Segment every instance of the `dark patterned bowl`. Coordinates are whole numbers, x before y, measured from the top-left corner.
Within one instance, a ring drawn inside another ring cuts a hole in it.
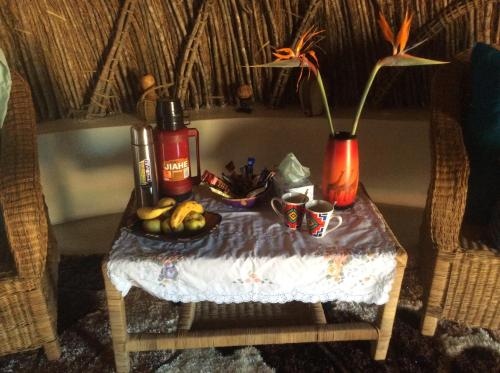
[[[253,197],[240,198],[236,198],[232,199],[228,198],[223,198],[222,200],[227,204],[234,207],[243,208],[250,208],[254,206],[258,200],[260,196],[251,196]]]
[[[268,189],[268,183],[265,185],[256,189],[249,193],[247,197],[241,198],[223,198],[224,202],[234,207],[247,208],[251,208],[260,200],[264,197]]]
[[[220,196],[222,201],[227,204],[233,207],[240,208],[252,208],[257,202],[263,198],[266,193],[268,189],[268,183],[264,186],[256,189],[249,193],[248,197],[238,198],[228,198],[223,196],[217,189],[209,187],[212,192]]]

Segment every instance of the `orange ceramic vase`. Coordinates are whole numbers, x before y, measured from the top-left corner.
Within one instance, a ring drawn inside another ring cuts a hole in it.
[[[330,135],[327,144],[324,158],[322,188],[323,198],[334,204],[336,208],[349,208],[354,204],[357,193],[359,178],[358,142],[356,136],[352,136],[349,132],[339,132],[334,135]]]

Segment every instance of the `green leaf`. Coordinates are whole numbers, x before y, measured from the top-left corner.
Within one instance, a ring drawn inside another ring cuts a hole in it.
[[[389,67],[408,66],[419,66],[428,65],[445,64],[449,62],[422,58],[407,54],[398,54],[384,58],[377,63],[381,66]]]
[[[324,86],[320,72],[319,73],[319,69],[316,77],[318,86],[319,86],[322,97],[323,104],[326,112],[330,128],[331,134],[333,135],[335,134],[334,127],[328,101],[327,98],[326,92]]]
[[[366,84],[359,104],[357,110],[353,124],[352,128],[351,133],[354,136],[356,133],[359,122],[368,94],[376,76],[378,72],[382,66],[380,61],[375,64],[373,68],[369,78]]]
[[[298,59],[290,59],[288,60],[278,60],[268,63],[256,65],[251,65],[247,67],[252,67],[257,68],[255,67],[264,68],[269,68],[267,67],[276,68],[293,68],[300,67],[302,62]]]

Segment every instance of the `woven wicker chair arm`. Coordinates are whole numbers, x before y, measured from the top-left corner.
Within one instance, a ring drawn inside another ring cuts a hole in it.
[[[40,278],[45,265],[48,237],[48,224],[45,212],[39,172],[37,153],[37,136],[35,114],[29,86],[17,72],[12,72],[12,87],[7,114],[1,133],[0,176],[0,200],[8,241],[16,267],[17,275],[21,278]]]
[[[436,250],[446,252],[453,252],[460,247],[459,236],[466,203],[469,169],[469,164],[461,128],[464,77],[468,68],[468,51],[457,58],[452,64],[443,66],[437,73],[432,83],[431,106],[431,138],[432,160],[431,180],[427,205],[431,239]]]

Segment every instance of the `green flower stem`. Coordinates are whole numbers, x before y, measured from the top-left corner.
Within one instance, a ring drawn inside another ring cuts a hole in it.
[[[326,93],[321,76],[321,75],[318,69],[316,76],[317,82],[319,86],[321,92],[323,104],[326,111],[327,116],[332,136],[334,133],[335,135],[333,123],[327,98]]]
[[[351,134],[353,137],[356,133],[360,117],[362,112],[369,92],[373,82],[378,72],[383,65],[378,62],[377,62],[374,67],[368,80],[363,93],[361,100],[357,109],[356,115],[353,124]]]

